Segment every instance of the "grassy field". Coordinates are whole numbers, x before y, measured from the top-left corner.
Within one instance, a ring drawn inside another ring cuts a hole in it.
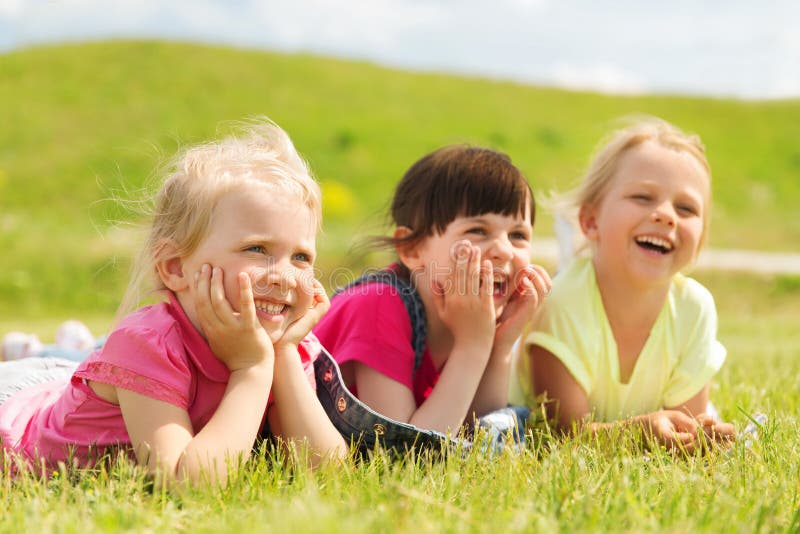
[[[798,251],[800,183],[800,101],[759,103],[671,97],[613,97],[430,74],[408,73],[337,60],[169,43],[116,42],[38,48],[0,55],[0,242],[4,249],[0,271],[0,335],[11,329],[34,331],[47,341],[60,321],[77,316],[99,333],[107,330],[126,281],[127,264],[137,244],[126,224],[134,216],[111,198],[134,199],[153,176],[153,169],[179,146],[216,136],[221,122],[264,114],[286,127],[324,185],[326,233],[319,239],[322,274],[342,264],[356,269],[377,259],[350,254],[350,245],[361,236],[382,231],[382,211],[400,174],[420,155],[445,143],[467,141],[507,150],[538,191],[566,187],[578,177],[594,146],[616,117],[637,111],[659,115],[703,136],[714,171],[715,209],[711,240],[713,246]],[[771,420],[752,450],[679,459],[659,452],[643,455],[625,439],[593,444],[579,439],[538,441],[520,456],[449,458],[441,463],[411,459],[296,472],[262,458],[221,494],[206,488],[179,495],[151,493],[141,473],[122,463],[108,472],[72,473],[45,481],[0,475],[0,532],[196,531],[200,532],[248,530],[358,532],[414,529],[419,532],[572,531],[730,532],[800,531],[800,452],[797,441],[800,381],[800,278],[751,276],[701,271],[696,276],[714,292],[720,315],[720,337],[730,354],[711,394],[724,417],[742,426],[748,412],[765,411]],[[552,222],[542,213],[536,234],[549,235]]]
[[[395,183],[407,167],[421,155],[443,144],[462,141],[492,146],[508,152],[539,192],[565,188],[578,178],[594,146],[620,116],[636,112],[659,115],[703,136],[715,174],[712,245],[771,250],[798,250],[800,219],[796,207],[800,197],[800,100],[759,103],[692,98],[604,96],[441,75],[400,72],[357,62],[160,42],[107,42],[35,48],[0,55],[0,236],[3,258],[0,274],[0,330],[25,320],[43,331],[51,326],[46,320],[77,314],[102,327],[114,310],[125,286],[129,261],[137,241],[126,224],[135,218],[116,198],[136,200],[155,175],[155,169],[180,146],[226,133],[225,122],[266,114],[284,127],[310,161],[324,187],[325,233],[319,241],[322,274],[337,266],[361,267],[371,259],[347,253],[353,243],[368,234],[383,232],[383,212]],[[537,224],[537,235],[551,234],[552,220],[543,213]]]
[[[789,277],[761,278],[723,273],[701,273],[700,279],[715,293],[720,312],[721,338],[730,351],[727,363],[715,381],[712,397],[725,418],[741,426],[747,421],[744,413],[765,412],[770,418],[759,439],[748,451],[738,445],[731,453],[681,459],[662,452],[642,454],[630,437],[593,443],[578,439],[557,440],[539,436],[521,455],[490,458],[479,454],[432,463],[415,457],[391,464],[380,457],[371,463],[324,468],[316,473],[294,472],[269,459],[259,458],[227,489],[219,493],[205,487],[178,496],[150,491],[141,472],[123,463],[108,471],[71,473],[43,481],[30,477],[15,479],[0,474],[0,532],[221,532],[250,531],[358,533],[393,531],[438,532],[800,532],[800,455],[798,413],[800,409],[800,332],[797,328],[800,279]]]

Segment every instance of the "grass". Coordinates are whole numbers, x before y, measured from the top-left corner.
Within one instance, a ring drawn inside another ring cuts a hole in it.
[[[594,442],[581,438],[555,439],[539,434],[519,456],[454,455],[436,463],[419,457],[390,462],[381,454],[371,463],[326,467],[316,472],[296,471],[262,454],[223,492],[205,486],[179,495],[152,492],[141,471],[124,462],[96,471],[64,472],[49,480],[0,475],[0,532],[38,532],[137,531],[168,532],[270,531],[283,532],[327,531],[348,533],[393,531],[440,532],[552,531],[617,532],[797,532],[800,528],[800,448],[798,444],[800,400],[800,333],[797,329],[800,281],[799,277],[764,277],[718,272],[700,272],[696,276],[715,294],[720,315],[720,338],[729,350],[728,361],[713,383],[712,398],[724,417],[742,427],[747,421],[745,413],[766,412],[770,418],[759,439],[748,451],[737,445],[732,453],[682,458],[659,451],[643,454],[634,435],[614,436]]]
[[[447,142],[467,141],[494,146],[510,153],[537,189],[562,188],[577,176],[612,119],[632,111],[658,114],[703,135],[715,171],[712,245],[785,251],[800,241],[800,221],[797,217],[800,121],[800,101],[758,103],[670,97],[614,97],[552,90],[491,81],[395,71],[361,63],[171,43],[115,42],[34,48],[0,56],[0,101],[0,114],[0,244],[4,249],[0,281],[0,333],[13,329],[36,332],[47,342],[61,320],[77,316],[98,333],[107,331],[125,281],[126,266],[136,245],[129,231],[112,222],[133,220],[131,214],[108,198],[131,198],[145,185],[159,161],[181,144],[214,137],[219,122],[265,113],[287,129],[310,160],[325,189],[325,234],[319,239],[323,274],[340,265],[358,267],[377,258],[352,259],[347,250],[355,237],[381,229],[379,214],[403,170],[423,153]],[[204,487],[177,495],[151,491],[142,473],[125,461],[97,471],[63,472],[47,480],[0,475],[0,532],[89,532],[98,531],[207,532],[247,530],[357,532],[412,530],[420,532],[570,531],[748,532],[800,530],[798,423],[800,378],[800,279],[702,271],[695,276],[715,294],[720,317],[720,338],[729,350],[728,362],[715,380],[712,398],[725,418],[743,426],[746,412],[764,411],[771,417],[760,439],[748,452],[738,446],[733,453],[679,459],[659,451],[643,455],[629,435],[593,443],[584,439],[538,440],[519,456],[472,455],[431,462],[421,458],[326,467],[314,473],[294,471],[271,458],[259,457],[223,492]],[[543,215],[536,233],[549,235],[552,223]]]

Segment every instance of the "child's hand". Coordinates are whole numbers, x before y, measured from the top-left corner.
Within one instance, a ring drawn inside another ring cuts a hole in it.
[[[225,297],[222,268],[217,267],[212,269],[210,265],[203,265],[202,271],[195,276],[195,306],[201,329],[215,355],[232,371],[266,363],[270,365],[274,362],[274,349],[269,337],[257,318],[250,278],[246,273],[238,273],[240,292],[240,312],[235,312]]]
[[[658,443],[664,446],[669,450],[683,450],[687,452],[692,452],[696,445],[698,424],[697,420],[683,412],[675,410],[663,410],[647,414],[637,417],[645,432],[649,433]]]
[[[550,291],[552,284],[549,274],[543,267],[536,265],[529,265],[522,270],[514,281],[516,285],[515,291],[508,301],[497,323],[495,337],[495,347],[501,346],[509,348],[520,335],[525,325],[532,320],[537,307]]]
[[[700,414],[697,419],[702,431],[710,444],[720,444],[724,446],[731,445],[736,439],[735,427],[732,424],[719,421],[705,414]]]
[[[330,306],[330,302],[321,283],[312,277],[298,279],[298,298],[295,305],[307,309],[306,313],[293,322],[287,327],[282,336],[275,344],[276,348],[280,345],[297,345],[308,335],[311,330],[328,310]]]
[[[493,289],[492,268],[490,260],[481,261],[481,252],[479,247],[473,245],[468,241],[462,241],[455,244],[452,250],[450,271],[444,281],[439,282],[432,278],[432,288],[433,300],[438,316],[450,330],[456,343],[465,342],[486,345],[489,349],[494,338],[495,312],[493,300]]]

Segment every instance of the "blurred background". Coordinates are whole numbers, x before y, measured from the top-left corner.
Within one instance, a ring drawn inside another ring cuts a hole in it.
[[[320,0],[281,2],[234,1],[78,0],[0,0],[0,333],[13,329],[50,333],[54,324],[71,317],[81,318],[97,331],[107,330],[126,283],[130,261],[138,245],[136,205],[159,175],[159,166],[181,146],[226,134],[232,121],[266,114],[288,131],[324,186],[324,234],[318,239],[321,279],[342,267],[356,272],[385,259],[352,247],[366,237],[386,230],[383,212],[399,177],[419,156],[449,142],[470,142],[507,151],[539,194],[566,189],[577,181],[595,146],[621,116],[633,113],[655,114],[703,137],[714,174],[714,209],[710,244],[714,247],[799,252],[800,233],[800,3],[727,1],[689,2],[499,0],[492,2],[433,0],[327,2]],[[729,293],[774,295],[777,300],[761,303],[774,310],[800,296],[798,277],[727,278],[711,273],[702,281]],[[553,236],[553,218],[540,211],[534,240]],[[757,313],[747,299],[722,302]]]

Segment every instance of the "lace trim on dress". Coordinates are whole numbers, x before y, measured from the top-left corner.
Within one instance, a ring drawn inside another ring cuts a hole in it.
[[[128,390],[187,409],[188,403],[186,397],[181,392],[154,379],[107,362],[98,361],[88,363],[83,370],[76,372],[74,376],[108,384]]]

